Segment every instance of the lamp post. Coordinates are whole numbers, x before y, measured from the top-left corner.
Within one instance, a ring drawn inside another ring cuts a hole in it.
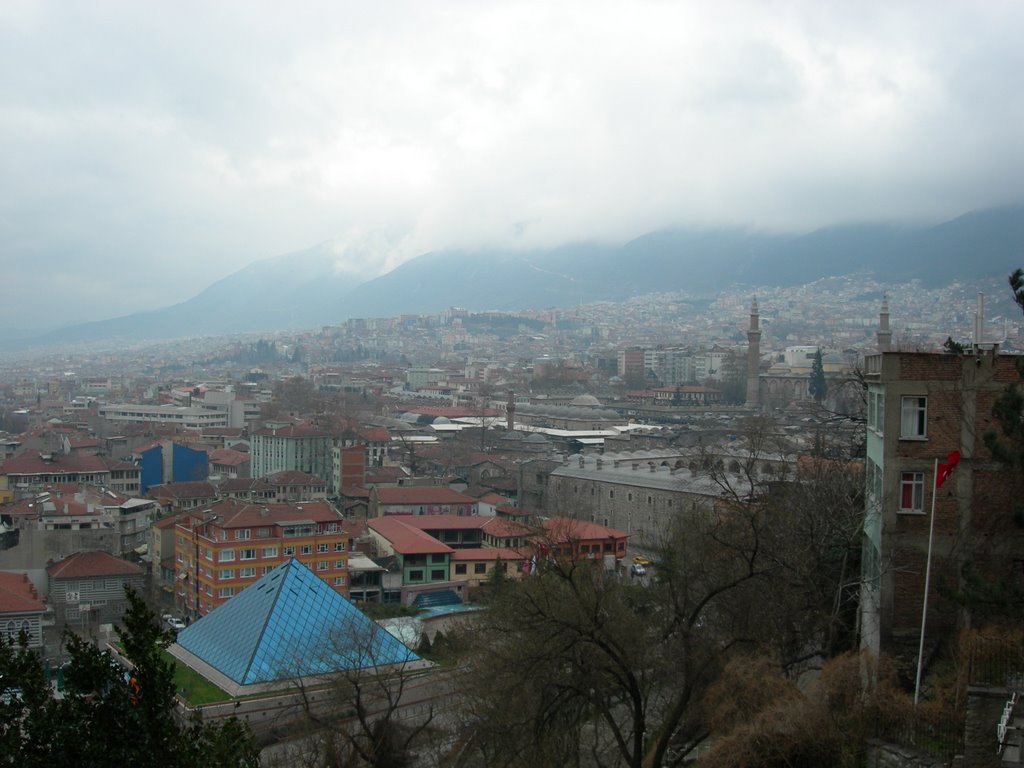
[[[206,527],[212,522],[216,521],[220,517],[217,515],[212,515],[205,517],[211,510],[206,510],[203,512],[204,518],[197,521],[193,520],[192,534],[193,532],[194,555],[193,566],[194,571],[193,576],[193,592],[192,619],[198,619],[200,615],[199,608],[199,557],[200,553],[199,538],[199,530],[200,526]]]

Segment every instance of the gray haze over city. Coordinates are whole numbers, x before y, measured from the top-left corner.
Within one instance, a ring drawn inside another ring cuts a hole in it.
[[[1022,200],[1024,102],[1017,98],[1024,58],[1019,42],[1024,6],[1016,3],[806,3],[542,2],[248,3],[65,3],[11,1],[0,4],[0,240],[6,289],[0,328],[42,328],[101,319],[181,302],[254,261],[333,240],[339,270],[375,275],[434,248],[547,247],[578,240],[619,242],[665,226],[739,226],[772,231],[801,231],[847,221],[936,221],[974,209]]]

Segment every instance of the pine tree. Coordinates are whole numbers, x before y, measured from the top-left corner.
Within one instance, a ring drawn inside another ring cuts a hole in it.
[[[110,654],[70,632],[64,635],[70,659],[65,676],[65,695],[61,700],[53,697],[39,656],[22,641],[17,648],[0,637],[0,765],[37,766],[67,765],[85,768],[116,765],[159,766],[163,768],[246,767],[259,765],[259,753],[248,727],[233,718],[217,726],[194,721],[183,728],[177,717],[172,663],[162,655],[172,637],[160,629],[155,616],[135,592],[126,587],[128,605],[119,639],[130,665],[127,669]]]
[[[808,391],[812,398],[819,404],[823,402],[827,395],[827,384],[824,373],[821,348],[818,348],[815,353],[810,374],[810,381],[808,387]]]

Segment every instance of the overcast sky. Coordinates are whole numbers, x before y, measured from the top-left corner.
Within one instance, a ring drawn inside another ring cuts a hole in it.
[[[540,246],[581,239],[622,241],[656,228],[679,225],[731,225],[797,231],[857,219],[937,220],[981,207],[1024,200],[1024,4],[1018,2],[902,3],[447,1],[384,2],[4,2],[0,2],[0,328],[36,327],[111,317],[183,301],[249,263],[334,239],[341,269],[356,251],[378,272],[435,247],[492,245]]]

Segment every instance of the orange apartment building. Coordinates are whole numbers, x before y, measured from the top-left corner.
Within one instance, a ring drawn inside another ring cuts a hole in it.
[[[295,503],[248,503],[234,499],[224,499],[202,510],[191,511],[175,525],[175,603],[183,616],[193,620],[206,614],[284,561],[296,557],[336,591],[347,596],[349,587],[348,560],[352,547],[353,530],[350,524],[326,500]]]

